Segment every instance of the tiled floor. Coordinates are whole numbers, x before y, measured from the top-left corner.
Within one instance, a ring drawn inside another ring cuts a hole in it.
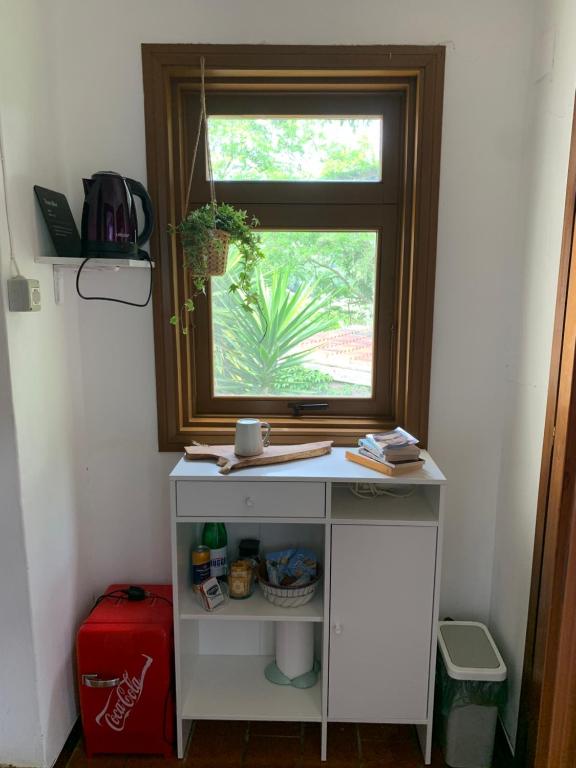
[[[424,765],[414,728],[410,726],[330,724],[328,735],[328,760],[324,764],[320,760],[320,726],[315,724],[253,722],[196,721],[185,760],[144,757],[115,757],[103,756],[88,760],[81,744],[74,751],[68,763],[68,768],[321,768],[420,768]],[[440,753],[435,749],[432,768],[439,768],[444,765]]]

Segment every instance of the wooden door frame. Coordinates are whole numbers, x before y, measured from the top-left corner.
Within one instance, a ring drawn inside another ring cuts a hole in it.
[[[530,599],[515,764],[526,768],[562,768],[575,765],[576,746],[576,622],[576,457],[576,105],[573,120],[551,362],[538,498]]]

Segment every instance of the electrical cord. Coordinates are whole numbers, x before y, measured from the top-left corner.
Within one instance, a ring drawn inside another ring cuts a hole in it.
[[[407,492],[399,492],[393,489],[388,489],[378,484],[370,483],[362,483],[358,482],[348,487],[349,487],[350,492],[358,498],[366,500],[385,496],[392,497],[398,499],[405,499],[411,497],[415,491],[414,487]]]
[[[92,612],[103,600],[108,599],[123,599],[128,600],[127,596],[124,594],[124,590],[115,590],[106,594],[102,594],[96,598],[95,602],[90,612]]]
[[[167,603],[168,605],[172,607],[173,605],[172,601],[165,597],[157,594],[155,593],[146,592],[146,597],[156,599]]]
[[[99,296],[87,296],[82,293],[79,286],[80,280],[80,276],[87,262],[96,257],[92,256],[85,257],[76,274],[76,289],[78,296],[84,300],[106,301],[136,307],[146,307],[149,303],[152,295],[153,285],[153,269],[151,260],[148,254],[143,252],[145,260],[148,261],[150,278],[148,295],[146,301],[142,303],[134,302],[126,300],[109,297]]]
[[[91,613],[102,601],[106,599],[125,600],[129,602],[141,602],[148,598],[153,598],[165,602],[172,607],[172,601],[165,597],[156,593],[147,591],[140,587],[134,586],[127,587],[102,594],[96,598],[93,608],[92,606]]]

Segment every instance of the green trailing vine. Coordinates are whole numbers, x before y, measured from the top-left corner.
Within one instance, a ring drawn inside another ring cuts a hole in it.
[[[207,254],[211,247],[222,248],[229,247],[217,237],[218,231],[225,232],[230,236],[229,245],[235,245],[240,255],[240,261],[228,290],[240,297],[240,305],[244,311],[251,313],[259,308],[259,295],[254,285],[254,275],[257,264],[264,258],[260,236],[255,229],[259,223],[255,217],[249,218],[246,211],[237,209],[226,203],[209,203],[190,212],[179,224],[170,226],[169,232],[180,236],[184,257],[184,264],[191,274],[194,293],[182,306],[182,311],[190,313],[195,309],[194,299],[201,294],[205,294],[210,275],[207,269]],[[181,320],[176,314],[170,318],[170,323],[177,326]],[[182,323],[183,334],[187,332],[186,326]]]

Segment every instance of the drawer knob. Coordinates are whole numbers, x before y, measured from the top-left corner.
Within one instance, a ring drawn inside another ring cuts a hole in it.
[[[334,633],[337,635],[341,635],[343,630],[342,626],[340,623],[336,623],[333,625]]]
[[[251,508],[255,506],[254,503],[253,499],[250,497],[246,497],[244,500],[247,507]]]

